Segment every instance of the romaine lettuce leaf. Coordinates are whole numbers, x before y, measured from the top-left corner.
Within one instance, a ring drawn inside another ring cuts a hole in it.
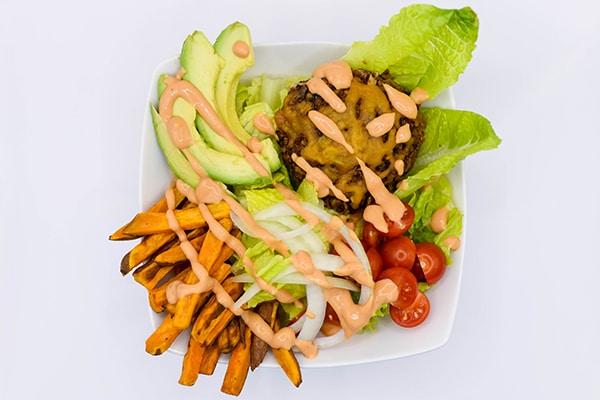
[[[429,108],[420,108],[426,119],[425,140],[420,149],[419,154],[404,184],[395,192],[400,198],[404,198],[413,193],[436,177],[447,173],[460,161],[467,157],[480,151],[494,149],[500,144],[501,140],[495,133],[489,121],[479,114],[468,111],[444,109],[435,107]]]
[[[379,73],[388,70],[393,78],[400,86],[409,91],[418,86],[426,89],[431,99],[454,84],[467,67],[472,55],[478,35],[478,18],[475,12],[469,7],[453,10],[441,9],[431,5],[419,4],[402,8],[399,13],[391,18],[388,25],[381,28],[378,34],[370,41],[354,43],[347,54],[342,57],[354,69],[360,68]]]

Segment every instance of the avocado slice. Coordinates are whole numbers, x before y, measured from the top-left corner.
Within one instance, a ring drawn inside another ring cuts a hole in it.
[[[167,129],[163,121],[155,107],[151,103],[151,114],[156,137],[158,143],[165,157],[170,169],[178,179],[180,179],[193,187],[197,187],[199,183],[200,179],[185,156],[172,142],[167,131]]]
[[[215,90],[216,109],[222,119],[240,141],[245,144],[252,136],[243,126],[239,119],[236,108],[236,98],[238,85],[241,77],[247,69],[253,66],[255,61],[251,35],[248,27],[241,22],[234,22],[225,28],[218,36],[213,46],[217,54],[225,60],[225,64],[219,75]],[[266,160],[271,171],[275,171],[281,167],[282,163],[273,140],[267,138],[260,141],[263,148],[260,153]],[[247,45],[247,55],[238,55],[235,50],[238,42]]]
[[[185,121],[194,143],[186,149],[194,158],[198,160],[210,177],[226,184],[237,185],[258,185],[265,184],[271,181],[272,177],[259,175],[243,156],[238,156],[217,151],[209,146],[197,130],[195,124],[196,110],[194,106],[182,98],[178,98],[173,105],[173,115],[180,117]],[[188,159],[172,142],[165,124],[158,112],[152,106],[153,112],[152,117],[158,142],[170,168],[177,177],[193,187],[197,186],[200,179],[192,168]],[[164,79],[167,75],[161,75],[159,82],[159,92],[161,95],[165,88]],[[267,162],[260,156],[256,158],[267,168]]]
[[[183,78],[194,85],[205,97],[212,107],[216,109],[215,91],[220,73],[226,62],[215,50],[213,46],[203,33],[199,31],[196,31],[187,37],[184,42],[180,56],[180,62],[182,67],[185,71]],[[198,131],[205,141],[211,147],[221,152],[241,156],[242,154],[241,150],[228,140],[213,130],[203,118],[198,115],[195,118],[195,123]]]

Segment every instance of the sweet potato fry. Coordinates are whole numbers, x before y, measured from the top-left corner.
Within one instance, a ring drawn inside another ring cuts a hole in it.
[[[240,322],[241,321],[239,317],[236,317],[231,320],[226,329],[228,332],[229,339],[230,343],[233,348],[239,343],[241,339]]]
[[[143,262],[149,259],[153,255],[169,244],[172,246],[176,244],[176,237],[175,233],[170,232],[168,233],[163,233],[146,236],[130,251],[122,258],[120,269],[121,274],[124,276],[137,267]]]
[[[199,313],[192,327],[191,334],[194,338],[205,345],[211,344],[214,340],[227,325],[233,316],[232,312],[222,306],[218,301],[217,297],[213,295],[208,300]],[[243,289],[243,284],[235,282],[230,279],[226,279],[223,283],[223,287],[227,293],[235,299],[240,295]]]
[[[252,372],[261,364],[269,349],[269,345],[257,336],[253,334],[251,340],[251,363],[250,365]],[[269,302],[264,302],[259,305],[256,310],[257,314],[270,325],[271,328],[274,328],[275,319],[277,311],[277,303],[271,301]]]
[[[197,380],[200,368],[206,349],[206,347],[202,345],[191,337],[190,337],[187,350],[183,358],[182,369],[179,381],[179,384],[187,386],[193,386]]]
[[[182,280],[189,272],[190,268],[189,266],[183,270],[163,284],[149,291],[148,298],[149,296],[149,303],[152,309],[156,312],[162,312],[166,310],[168,302],[167,299],[167,289],[170,282],[177,280]],[[172,313],[169,309],[168,311]]]
[[[140,237],[158,233],[165,233],[171,231],[165,212],[139,212],[133,219],[123,230],[123,234]],[[200,211],[196,206],[191,208],[177,209],[173,211],[180,227],[185,230],[188,230],[206,226],[206,222]],[[229,216],[229,207],[224,201],[216,204],[212,204],[208,206],[211,213],[216,219],[221,219]]]
[[[224,244],[221,240],[216,237],[209,231],[206,235],[199,252],[198,257],[198,262],[205,268],[210,271],[221,255]],[[175,314],[174,322],[175,326],[184,329],[191,325],[193,315],[197,309],[197,305],[202,294],[198,293],[185,296],[179,299],[175,307]],[[198,282],[198,278],[192,269],[183,281],[187,284],[194,284]],[[229,231],[232,229],[233,224],[231,219],[227,218],[219,222]]]
[[[298,388],[302,382],[301,370],[298,362],[296,357],[294,353],[291,349],[284,349],[282,348],[278,349],[272,348],[272,351],[277,361],[290,381]],[[275,330],[278,330],[280,328],[279,321],[275,318]]]
[[[176,264],[161,266],[155,262],[151,261],[136,269],[133,273],[134,280],[150,291],[158,287],[163,281],[168,280],[169,275],[174,276],[189,266],[189,262],[183,261]]]
[[[177,245],[166,250],[155,256],[154,261],[161,266],[165,266],[177,263],[183,261],[187,259],[185,254],[179,245]],[[196,250],[199,251],[205,238],[206,238],[206,234],[199,236],[195,238],[188,237],[189,241]]]
[[[232,347],[230,341],[229,336],[229,332],[226,330],[228,329],[224,329],[220,331],[218,336],[215,341],[217,344],[222,354],[230,354],[233,349],[233,345]]]
[[[248,374],[250,363],[250,338],[252,333],[250,329],[245,329],[245,342],[240,341],[231,353],[231,356],[229,361],[221,388],[221,392],[234,396],[238,396],[241,392]]]
[[[111,235],[109,236],[109,240],[117,241],[120,240],[131,240],[136,239],[140,236],[131,235],[124,232],[129,223],[124,225]],[[165,212],[168,208],[167,202],[165,197],[162,197],[154,204],[148,209],[148,212]],[[176,205],[180,205],[186,197],[174,187],[175,201]]]
[[[173,317],[171,314],[167,314],[160,326],[150,335],[146,341],[146,351],[150,354],[155,355],[159,355],[165,352],[182,331],[183,330],[173,327]]]
[[[204,375],[211,375],[213,374],[219,359],[221,352],[217,344],[216,343],[211,346],[205,347],[199,369],[197,373]]]
[[[206,345],[212,343],[216,339],[220,332],[226,329],[235,316],[229,309],[223,308],[221,307],[222,311],[215,317],[210,321],[209,325],[200,331],[196,336],[200,342]],[[236,291],[237,296],[241,295],[242,289],[240,285],[239,291]]]

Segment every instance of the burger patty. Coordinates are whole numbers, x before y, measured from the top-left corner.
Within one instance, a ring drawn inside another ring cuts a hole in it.
[[[399,175],[394,165],[397,160],[404,161],[404,171],[409,171],[413,165],[418,154],[418,150],[424,139],[423,135],[425,123],[421,112],[414,120],[406,118],[392,108],[382,84],[387,84],[401,90],[395,83],[384,74],[380,75],[362,70],[354,70],[352,82],[349,88],[340,90],[328,85],[346,105],[346,111],[338,113],[320,96],[309,92],[306,80],[291,87],[281,109],[274,115],[284,164],[289,170],[293,185],[298,185],[304,178],[306,174],[292,159],[293,154],[301,156],[312,166],[321,169],[332,181],[334,185],[346,195],[349,201],[344,202],[331,195],[326,196],[323,200],[328,207],[340,213],[353,213],[363,209],[373,201],[364,182],[363,175],[355,157],[359,158],[380,177],[387,188],[393,192],[406,174]],[[354,156],[346,148],[323,134],[307,116],[310,110],[315,110],[325,115],[336,123],[348,144],[354,149]],[[395,121],[391,130],[382,136],[374,137],[367,132],[366,125],[373,119],[383,114],[395,112]],[[403,124],[410,124],[411,138],[405,143],[396,143],[396,132]]]

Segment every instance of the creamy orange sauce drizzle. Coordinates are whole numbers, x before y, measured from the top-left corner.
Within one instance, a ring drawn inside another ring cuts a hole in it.
[[[245,41],[239,40],[233,44],[232,51],[237,57],[242,58],[246,58],[248,57],[250,53],[250,49],[248,44]]]
[[[325,115],[315,110],[311,110],[308,114],[309,118],[318,129],[326,136],[332,140],[342,145],[350,154],[354,154],[354,150],[347,142],[342,133],[340,129],[335,122]]]
[[[269,172],[265,168],[257,159],[255,155],[243,144],[237,138],[229,128],[225,125],[211,105],[204,96],[195,86],[188,82],[174,77],[165,77],[164,82],[167,86],[162,95],[159,102],[159,113],[163,119],[167,127],[169,126],[169,121],[173,116],[173,104],[178,98],[182,98],[192,104],[200,115],[208,124],[213,130],[231,142],[240,149],[244,157],[255,171],[262,176],[268,176]]]
[[[320,270],[316,268],[309,253],[303,250],[301,250],[296,253],[290,257],[290,260],[296,269],[300,272],[307,278],[316,285],[323,288],[330,288],[333,286],[328,282],[324,273]]]
[[[410,96],[417,105],[419,105],[423,103],[428,100],[429,100],[429,95],[426,89],[421,87],[416,87],[411,91]]]
[[[213,289],[213,287],[220,284],[209,276],[206,268],[199,263],[198,258],[198,254],[195,249],[190,243],[184,230],[179,225],[174,213],[175,203],[174,189],[170,188],[165,193],[168,208],[166,212],[167,221],[171,230],[177,235],[180,242],[180,247],[186,256],[190,261],[193,272],[198,277],[199,281],[196,285],[189,285],[179,281],[174,282],[169,285],[166,292],[167,300],[171,303],[176,303],[178,299],[185,296],[198,291],[204,292]]]
[[[411,187],[410,186],[407,179],[405,179],[401,181],[398,187],[399,189],[403,190],[407,190]]]
[[[418,110],[414,100],[408,95],[398,90],[387,84],[383,84],[385,90],[387,94],[389,100],[393,108],[401,114],[407,118],[412,119],[417,118]]]
[[[248,149],[253,153],[259,153],[263,150],[263,145],[257,137],[252,137],[248,140],[247,145]]]
[[[440,177],[439,173],[438,175],[435,175],[428,183],[424,185],[422,189],[425,190],[427,190],[431,188],[433,184],[437,182],[440,178]]]
[[[446,229],[447,225],[449,210],[447,206],[443,206],[434,211],[430,224],[431,229],[436,233],[439,233]]]
[[[411,138],[411,132],[409,124],[403,124],[396,132],[395,141],[397,144],[404,143],[408,142]]]
[[[346,109],[346,105],[328,85],[320,78],[313,77],[308,80],[307,86],[311,93],[317,94],[323,98],[335,111],[339,113],[343,113]]]
[[[459,238],[455,236],[452,235],[447,237],[443,240],[443,245],[447,247],[452,250],[458,250],[461,246],[461,242]]]
[[[403,160],[399,159],[394,162],[394,167],[397,172],[399,176],[403,175],[405,171],[405,164]]]
[[[371,274],[365,270],[362,264],[358,259],[350,247],[338,236],[330,240],[334,247],[337,253],[345,263],[344,265],[336,270],[335,274],[339,276],[353,278],[358,283],[372,288],[374,283]]]
[[[359,164],[364,177],[367,188],[377,203],[382,207],[382,211],[387,215],[390,220],[395,221],[399,221],[406,209],[401,200],[396,196],[387,190],[380,177],[376,173],[366,166],[364,162],[357,158]]]
[[[252,122],[256,129],[262,133],[270,135],[276,136],[276,131],[272,121],[271,121],[267,115],[261,112],[259,112],[254,115]]]
[[[375,228],[381,232],[387,233],[388,231],[387,223],[384,217],[384,213],[382,207],[377,204],[371,204],[366,207],[363,213],[363,219],[368,222],[371,222],[375,227]]]
[[[365,326],[375,311],[383,304],[394,302],[397,298],[399,294],[398,288],[390,279],[383,279],[375,282],[373,293],[364,305],[358,305],[354,304],[347,290],[336,288],[324,289],[326,299],[338,316],[342,327],[347,338],[353,335]]]
[[[337,89],[345,89],[349,88],[352,81],[352,70],[346,61],[339,60],[335,60],[321,65],[314,69],[312,76],[306,83],[308,88],[311,92],[320,96],[337,112],[341,113],[346,111],[346,105],[322,78],[324,78]]]
[[[337,198],[345,202],[349,200],[348,199],[343,192],[336,187],[331,180],[321,169],[313,167],[302,157],[295,154],[292,154],[292,159],[300,168],[306,172],[305,179],[313,184],[319,198],[327,196],[330,192]]]
[[[167,129],[170,139],[177,148],[181,150],[186,148],[190,146],[194,143],[189,131],[187,124],[182,118],[177,116],[173,116],[168,120],[167,125]]]
[[[353,78],[353,74],[349,64],[342,60],[333,60],[333,61],[320,65],[314,69],[312,76],[318,78],[326,78],[332,85],[338,89],[342,89],[349,88]]]
[[[370,136],[377,137],[382,136],[390,131],[393,126],[395,122],[395,113],[384,113],[367,123],[366,128]]]
[[[273,186],[282,194],[287,205],[305,220],[311,227],[315,227],[320,223],[320,219],[315,215],[304,208],[301,204],[296,193],[279,183],[275,182],[274,181]]]

